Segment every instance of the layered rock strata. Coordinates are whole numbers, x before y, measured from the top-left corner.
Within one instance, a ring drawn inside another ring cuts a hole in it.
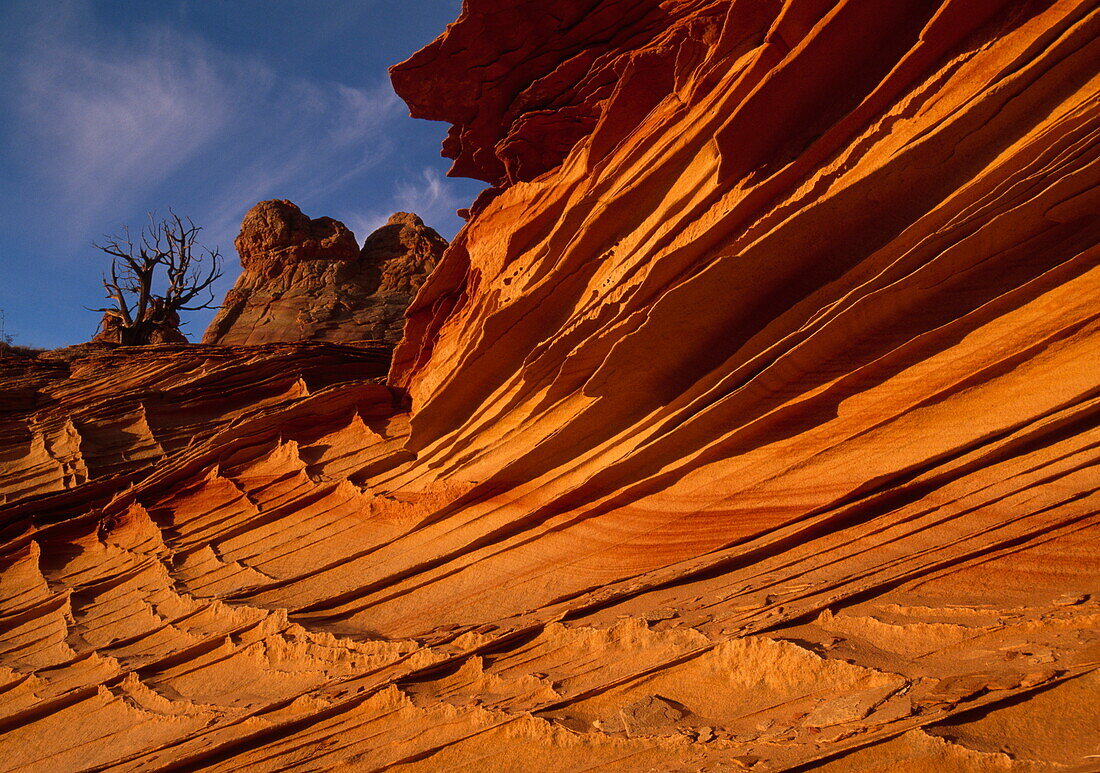
[[[1100,343],[1098,7],[1088,2],[782,3],[719,1],[542,3],[471,0],[446,34],[393,73],[414,114],[453,122],[446,149],[459,171],[493,183],[416,298],[384,385],[384,352],[326,345],[220,349],[18,366],[3,384],[0,643],[0,765],[6,770],[561,770],[1092,771],[1100,739],[1092,714],[1100,693]]]
[[[445,240],[413,213],[395,213],[383,227],[369,235],[360,251],[351,230],[332,218],[310,219],[288,200],[260,202],[247,213],[235,243],[244,270],[203,337],[204,344],[234,345],[317,340],[340,342],[371,339],[394,343],[401,338],[405,309],[447,245]]]

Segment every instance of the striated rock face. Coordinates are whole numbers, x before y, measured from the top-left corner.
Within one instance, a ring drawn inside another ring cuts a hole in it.
[[[712,19],[730,10],[731,2],[661,2],[646,0],[627,2],[540,0],[476,0],[464,3],[462,15],[437,41],[390,71],[395,88],[409,106],[413,117],[450,122],[453,126],[444,145],[444,155],[455,160],[451,174],[485,180],[496,185],[529,180],[559,165],[575,144],[594,130],[612,93],[618,93],[620,104],[640,117],[669,92],[669,77],[684,38],[670,39],[675,21],[696,27],[700,16]],[[735,8],[733,18],[774,15],[779,8]]]
[[[459,171],[493,183],[414,300],[384,384],[385,350],[322,344],[172,348],[11,364],[0,383],[0,766],[7,770],[226,770],[763,771],[1091,771],[1100,737],[1093,715],[1100,695],[1100,318],[1099,7],[1089,2],[747,2],[728,0],[550,3],[467,0],[458,23],[393,74],[413,113],[454,123],[446,148]]]
[[[244,272],[226,297],[223,306],[203,336],[204,343],[230,345],[309,340],[346,341],[373,339],[393,343],[401,338],[405,309],[446,247],[446,241],[414,214],[396,212],[386,225],[368,237],[362,251],[357,247],[354,235],[341,223],[330,218],[309,219],[290,201],[264,201],[249,210],[235,242]]]

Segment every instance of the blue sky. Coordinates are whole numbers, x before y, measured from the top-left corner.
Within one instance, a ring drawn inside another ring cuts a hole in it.
[[[16,344],[53,347],[86,341],[95,331],[99,316],[82,308],[103,303],[100,276],[107,263],[89,244],[127,224],[140,225],[147,210],[173,208],[204,226],[203,243],[221,246],[227,269],[218,289],[219,298],[240,272],[232,242],[246,209],[262,199],[288,198],[311,217],[330,216],[346,222],[360,242],[395,210],[414,211],[450,239],[461,223],[453,211],[471,202],[483,183],[445,178],[449,162],[438,154],[447,125],[413,120],[390,87],[386,69],[430,41],[459,15],[460,0],[72,0],[0,0],[0,261],[0,308]],[[188,337],[197,341],[213,312],[189,314]]]

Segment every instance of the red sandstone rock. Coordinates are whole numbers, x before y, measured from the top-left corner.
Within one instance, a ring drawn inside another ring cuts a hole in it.
[[[271,277],[276,276],[288,267],[310,260],[337,262],[354,260],[358,253],[355,237],[343,223],[326,217],[311,219],[302,213],[296,205],[286,200],[270,200],[258,203],[246,215],[242,223],[241,231],[235,242],[242,266],[246,271]]]
[[[223,306],[203,336],[204,343],[231,345],[310,340],[345,341],[372,339],[394,343],[401,338],[406,308],[446,247],[446,241],[414,214],[397,212],[388,223],[367,238],[361,251],[356,248],[354,236],[342,223],[326,218],[310,220],[288,201],[272,201],[259,203],[246,216],[236,242],[244,271],[224,300]]]
[[[1100,691],[1100,494],[1098,137],[1098,8],[1088,2],[655,2],[515,3],[469,0],[457,25],[394,74],[416,114],[450,119],[456,169],[494,182],[419,293],[384,386],[376,353],[323,344],[165,351],[25,363],[0,376],[0,529],[1,758],[8,769],[369,770],[631,771],[644,770],[1005,771],[1092,770],[1100,738],[1093,715]]]

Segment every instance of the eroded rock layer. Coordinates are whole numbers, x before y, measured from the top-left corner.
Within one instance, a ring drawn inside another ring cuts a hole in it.
[[[204,335],[203,343],[233,345],[319,340],[337,342],[372,340],[394,343],[401,338],[405,310],[448,243],[415,214],[397,213],[368,237],[360,251],[351,230],[332,218],[310,219],[288,200],[261,201],[247,213],[235,243],[244,270]]]
[[[326,345],[146,350],[63,363],[36,360],[6,371],[0,451],[3,474],[0,763],[7,770],[561,770],[1092,771],[1100,751],[1100,552],[1099,218],[1100,9],[1088,2],[556,2],[467,1],[458,23],[393,74],[416,115],[449,120],[456,171],[493,182],[415,300],[385,385],[383,351]]]

